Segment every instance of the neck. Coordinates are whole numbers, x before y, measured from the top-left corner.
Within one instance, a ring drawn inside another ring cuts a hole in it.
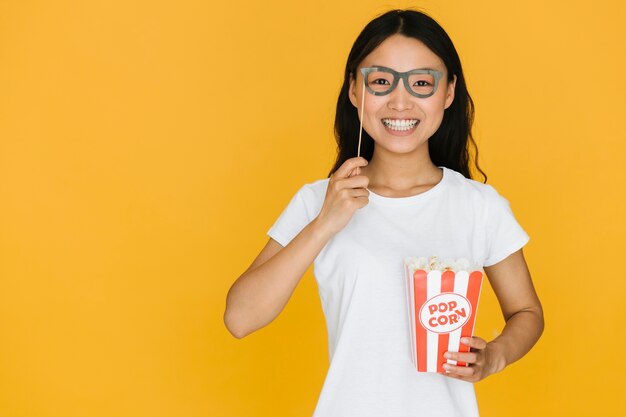
[[[369,178],[369,188],[398,191],[407,191],[419,186],[439,183],[443,172],[431,161],[428,149],[428,144],[427,142],[413,152],[405,154],[392,153],[381,148],[375,147],[373,155],[368,165],[361,172]]]

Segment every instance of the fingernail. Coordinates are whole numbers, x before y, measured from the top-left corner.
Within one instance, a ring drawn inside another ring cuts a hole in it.
[[[470,339],[466,337],[462,337],[464,338],[461,338],[461,342],[465,344],[468,344],[470,340]]]
[[[448,359],[451,358],[451,354],[447,352],[445,352],[444,355],[444,357]]]
[[[442,365],[443,369],[445,369],[447,371],[451,370],[450,369],[450,365],[446,364],[444,364]]]

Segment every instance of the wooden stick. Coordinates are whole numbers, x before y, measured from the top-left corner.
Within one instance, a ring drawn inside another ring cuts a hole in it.
[[[357,157],[360,157],[360,149],[361,145],[362,129],[363,121],[364,105],[365,85],[365,79],[363,78],[362,98],[361,109],[360,125],[358,146]]]

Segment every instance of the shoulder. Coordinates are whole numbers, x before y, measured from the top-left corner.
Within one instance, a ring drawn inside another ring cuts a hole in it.
[[[466,197],[472,197],[492,200],[500,195],[498,192],[492,185],[483,183],[469,178],[465,178],[461,173],[446,167],[448,176],[448,184],[453,191],[463,194]]]
[[[320,179],[307,183],[302,186],[298,192],[301,196],[305,202],[313,203],[324,200],[329,182],[330,178],[323,178],[325,179]]]
[[[449,188],[454,194],[466,200],[473,201],[480,204],[490,205],[500,203],[503,198],[499,193],[492,185],[483,183],[476,180],[467,178],[461,173],[446,167],[448,176],[447,180]]]
[[[292,206],[292,211],[295,210],[304,212],[309,220],[317,216],[323,205],[329,181],[329,178],[325,178],[306,183],[300,187],[293,197],[290,206]]]

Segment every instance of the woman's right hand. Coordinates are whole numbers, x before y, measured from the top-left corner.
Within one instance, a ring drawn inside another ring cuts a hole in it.
[[[361,208],[368,204],[369,200],[369,192],[366,188],[369,183],[369,178],[364,175],[360,175],[360,167],[368,165],[368,161],[362,157],[355,157],[346,160],[330,178],[324,202],[316,221],[326,230],[333,235],[345,227],[357,209]]]

